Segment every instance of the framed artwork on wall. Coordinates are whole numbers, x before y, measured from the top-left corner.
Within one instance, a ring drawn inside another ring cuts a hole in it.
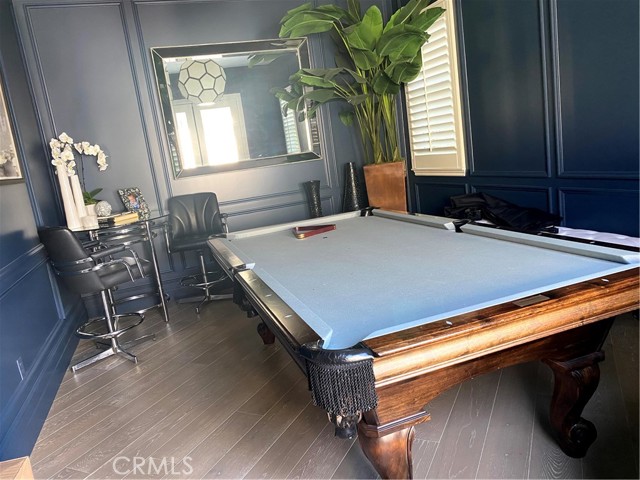
[[[138,187],[130,187],[128,188],[118,189],[118,193],[126,209],[131,212],[137,212],[140,219],[149,219],[150,215],[148,206]]]
[[[0,71],[0,182],[12,182],[19,181],[23,179],[22,173],[17,155],[16,146],[4,92],[2,73]]]

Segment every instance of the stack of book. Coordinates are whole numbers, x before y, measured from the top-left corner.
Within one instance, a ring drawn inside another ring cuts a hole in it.
[[[98,217],[98,223],[100,227],[107,227],[123,225],[135,222],[139,220],[139,216],[137,212],[125,212],[102,217]]]

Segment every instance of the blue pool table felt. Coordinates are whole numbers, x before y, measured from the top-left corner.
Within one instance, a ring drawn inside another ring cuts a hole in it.
[[[336,230],[301,240],[294,237],[290,227],[301,223],[229,234],[225,245],[244,262],[324,340],[324,349],[348,348],[363,340],[456,315],[538,294],[542,292],[637,267],[639,254],[582,245],[578,247],[579,254],[561,251],[568,241],[543,239],[543,247],[521,243],[521,238],[532,239],[540,238],[518,234],[496,239],[487,227],[471,227],[464,233],[398,220],[394,215],[361,217],[341,215],[316,219],[319,224],[336,223]]]

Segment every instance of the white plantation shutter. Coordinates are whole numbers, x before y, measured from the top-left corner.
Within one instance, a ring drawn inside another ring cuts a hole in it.
[[[288,154],[297,153],[301,152],[301,150],[297,128],[296,113],[297,112],[289,111],[287,115],[281,114],[285,138],[286,148]],[[286,104],[283,100],[279,100],[280,106],[280,111],[283,112]]]
[[[460,100],[453,4],[452,0],[438,0],[428,8],[439,7],[446,9],[444,13],[427,31],[430,35],[430,39],[422,48],[423,65],[419,77],[405,85],[413,170],[417,175],[464,175],[466,166],[460,105]]]

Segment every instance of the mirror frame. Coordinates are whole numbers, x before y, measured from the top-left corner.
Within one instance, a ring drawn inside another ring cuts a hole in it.
[[[175,118],[169,91],[168,75],[165,66],[164,60],[169,58],[214,55],[243,55],[273,53],[284,51],[296,52],[299,68],[310,68],[308,47],[306,38],[274,39],[169,47],[154,47],[150,49],[156,80],[157,92],[162,114],[163,129],[165,133],[171,165],[175,178],[179,178],[240,170],[320,159],[320,137],[319,126],[316,120],[312,120],[316,135],[311,132],[312,127],[310,119],[305,119],[311,150],[293,154],[286,154],[255,159],[243,160],[237,163],[212,166],[208,165],[187,169],[182,167],[176,133],[175,124]]]

